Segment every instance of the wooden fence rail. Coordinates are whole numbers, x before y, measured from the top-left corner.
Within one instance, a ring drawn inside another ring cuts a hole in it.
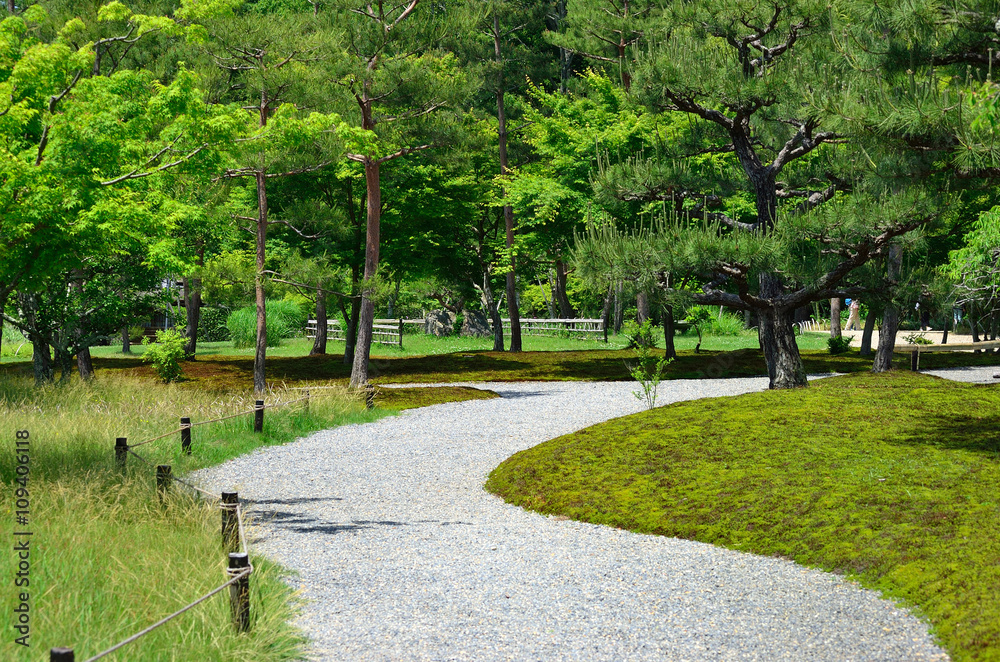
[[[986,341],[975,343],[966,343],[933,345],[914,345],[901,348],[897,345],[894,351],[901,353],[910,353],[911,359],[911,370],[915,371],[919,371],[919,357],[921,353],[936,352],[947,352],[966,351],[989,350],[1000,349],[1000,340],[994,341]]]
[[[607,343],[607,330],[603,319],[570,319],[520,318],[521,334],[529,336],[557,336],[567,333],[573,336],[584,338],[601,337]],[[503,318],[502,322],[505,329],[505,334],[509,334],[510,324],[510,318]]]
[[[389,320],[390,323],[380,323],[384,320],[375,320],[372,329],[372,342],[378,344],[403,347],[404,324],[413,322],[413,320]],[[346,341],[346,329],[342,328],[338,319],[330,319],[327,323],[327,339],[332,340]],[[307,322],[305,332],[306,338],[315,338],[317,333],[318,321],[310,318]]]

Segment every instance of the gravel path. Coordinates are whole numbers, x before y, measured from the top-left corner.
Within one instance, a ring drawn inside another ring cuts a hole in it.
[[[309,601],[299,624],[313,640],[313,657],[324,660],[947,660],[920,621],[877,595],[836,577],[777,559],[749,555],[694,542],[646,535],[539,515],[509,505],[481,489],[488,472],[509,455],[564,433],[641,409],[630,383],[562,383],[479,384],[501,394],[503,399],[447,404],[410,411],[378,422],[323,431],[288,445],[261,450],[197,474],[201,484],[240,490],[261,522],[254,530],[256,548],[300,575],[291,581]],[[661,403],[765,389],[765,379],[671,381],[661,385]]]

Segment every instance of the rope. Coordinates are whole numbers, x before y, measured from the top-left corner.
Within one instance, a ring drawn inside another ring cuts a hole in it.
[[[94,662],[102,658],[145,635],[199,604],[210,598],[241,579],[245,576],[251,574],[254,568],[252,565],[230,578],[227,582],[188,605],[139,632],[131,636],[110,648],[88,659],[84,662]]]
[[[192,427],[226,420],[240,416],[246,415],[254,412],[256,409],[248,411],[240,412],[227,416],[210,420],[191,423]]]
[[[213,493],[209,492],[171,474],[169,477],[173,480],[204,494],[211,498],[217,500],[221,498]],[[127,448],[127,452],[134,456],[145,463],[150,466],[155,466],[149,461],[131,450],[131,446]]]
[[[154,438],[148,439],[142,442],[134,444],[129,444],[130,448],[144,445],[171,435],[177,434],[189,426],[185,425],[177,429]]]

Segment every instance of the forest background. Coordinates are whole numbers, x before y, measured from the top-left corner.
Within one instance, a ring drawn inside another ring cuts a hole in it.
[[[521,351],[520,316],[605,317],[617,328],[629,317],[662,323],[667,332],[696,305],[724,306],[758,329],[773,387],[806,384],[791,323],[808,315],[838,319],[842,299],[862,299],[870,312],[865,336],[882,320],[875,369],[888,367],[897,324],[919,303],[940,327],[962,312],[974,337],[997,338],[1000,222],[996,205],[998,92],[991,70],[1000,56],[1000,9],[995,2],[656,1],[412,0],[391,6],[335,0],[193,0],[141,3],[9,2],[0,28],[0,323],[15,328],[31,343],[36,383],[93,373],[88,348],[123,337],[173,301],[183,300],[186,352],[193,357],[199,340],[226,333],[229,315],[250,305],[255,335],[254,390],[266,388],[267,311],[284,298],[321,321],[336,315],[344,325],[353,384],[366,383],[374,318],[415,316],[431,308],[482,314],[493,322],[494,350]],[[326,353],[325,336],[320,332],[312,352]]]

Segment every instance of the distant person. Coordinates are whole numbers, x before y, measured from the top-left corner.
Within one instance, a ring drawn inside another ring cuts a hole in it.
[[[844,330],[860,330],[860,303],[857,299],[853,300],[848,299],[847,301],[849,305],[849,316]]]

